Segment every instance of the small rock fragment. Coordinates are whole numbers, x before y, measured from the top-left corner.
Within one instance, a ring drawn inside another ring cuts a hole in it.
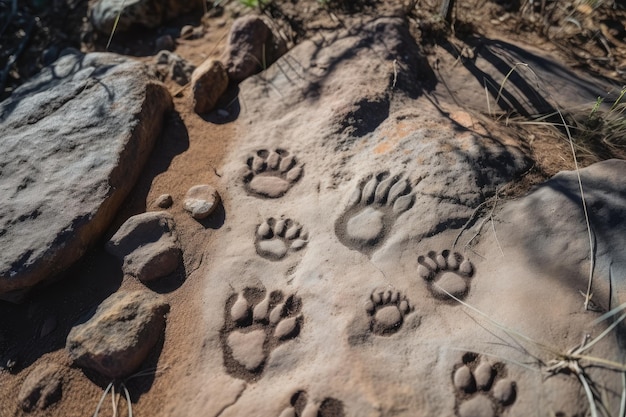
[[[62,367],[55,364],[39,364],[29,374],[24,381],[18,395],[18,401],[23,411],[28,412],[36,410],[42,410],[60,399],[62,394]]]
[[[84,323],[73,327],[67,338],[66,348],[71,358],[77,365],[95,370],[104,376],[112,379],[128,376],[139,367],[164,331],[165,325],[165,315],[169,310],[169,306],[164,297],[149,291],[117,292],[102,302],[91,319]]]
[[[162,194],[155,200],[154,205],[155,205],[161,208],[166,209],[171,207],[173,203],[173,199],[171,195],[169,194]]]
[[[169,51],[173,51],[175,48],[175,43],[171,35],[167,34],[159,37],[155,40],[155,47],[156,51],[166,50]]]
[[[228,76],[224,67],[220,61],[209,59],[202,63],[199,67],[194,70],[191,77],[193,109],[197,113],[206,113],[211,111],[216,105],[219,99],[227,89],[229,81]]]
[[[215,209],[219,203],[220,199],[218,192],[214,187],[204,184],[206,185],[197,185],[190,188],[186,195],[184,202],[184,209],[191,213],[192,217],[199,220],[208,217]]]

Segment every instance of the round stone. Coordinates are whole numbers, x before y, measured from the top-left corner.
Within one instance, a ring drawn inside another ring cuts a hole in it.
[[[184,209],[191,213],[192,217],[199,220],[208,217],[216,208],[220,200],[219,194],[215,188],[209,185],[197,185],[190,188],[185,197],[184,204]]]

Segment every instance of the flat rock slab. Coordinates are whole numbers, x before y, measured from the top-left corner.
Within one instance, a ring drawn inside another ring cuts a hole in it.
[[[127,376],[139,367],[161,336],[165,328],[165,315],[169,310],[169,306],[164,297],[149,291],[117,292],[103,301],[94,314],[87,322],[73,327],[67,338],[66,348],[71,358],[77,365],[92,369],[107,377],[116,378]]]
[[[239,83],[239,133],[230,145],[220,180],[228,216],[223,229],[215,231],[217,243],[205,254],[211,258],[198,273],[206,285],[203,302],[206,334],[202,364],[197,367],[200,397],[211,397],[216,411],[208,414],[201,404],[171,404],[171,415],[305,415],[346,416],[527,416],[553,409],[555,414],[573,415],[589,408],[581,394],[580,381],[573,375],[545,379],[544,364],[577,345],[586,332],[597,336],[605,327],[591,324],[601,313],[582,310],[587,281],[590,249],[575,173],[561,174],[528,196],[511,202],[495,198],[499,189],[516,180],[533,165],[518,141],[463,127],[446,117],[428,92],[435,91],[436,79],[401,19],[382,18],[351,30],[300,43],[263,73]],[[594,301],[603,309],[609,308],[608,271],[617,276],[623,244],[617,230],[622,230],[623,167],[613,161],[606,166],[589,168],[581,173],[595,215],[591,216],[598,246],[598,276],[593,285]],[[618,373],[589,369],[590,377],[606,388],[610,409],[619,409],[620,381]],[[592,347],[604,359],[620,361],[613,335]],[[223,383],[225,377],[246,382],[245,389]],[[296,322],[298,332],[286,331]]]
[[[90,54],[68,53],[16,91],[11,97],[0,104],[0,141],[2,152],[0,159],[0,191],[4,197],[0,212],[0,299],[17,300],[30,288],[40,282],[52,278],[77,260],[108,226],[117,209],[132,187],[145,163],[160,132],[164,114],[172,108],[171,97],[163,85],[157,82],[143,64],[112,54],[98,53]]]

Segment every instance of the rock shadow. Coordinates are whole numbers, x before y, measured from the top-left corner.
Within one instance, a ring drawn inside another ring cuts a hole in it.
[[[221,200],[220,200],[217,206],[211,215],[204,219],[196,220],[206,229],[211,229],[216,230],[222,227],[224,223],[226,218],[226,214],[224,206]]]
[[[441,42],[440,46],[456,59],[456,57],[475,79],[477,88],[486,89],[497,105],[506,112],[526,116],[555,114],[546,122],[562,123],[554,106],[554,101],[545,87],[551,87],[579,103],[594,102],[598,96],[606,96],[607,87],[615,83],[605,79],[603,83],[582,77],[554,61],[507,42],[475,35],[463,40],[474,50],[472,58],[460,57],[454,46],[447,42]]]
[[[89,319],[99,304],[120,288],[123,277],[121,269],[111,256],[106,254],[101,243],[89,251],[75,264],[59,276],[57,281],[35,288],[29,295],[26,301],[21,304],[0,301],[0,313],[5,319],[0,322],[0,351],[0,368],[5,368],[15,373],[27,368],[44,354],[65,348],[67,336],[73,326]]]
[[[187,129],[179,113],[174,110],[167,114],[164,123],[162,131],[155,143],[149,158],[137,182],[122,205],[115,219],[112,223],[108,230],[107,236],[109,239],[130,216],[146,212],[146,200],[154,179],[160,174],[167,171],[174,157],[186,151],[189,147],[189,137]]]
[[[241,111],[241,108],[238,95],[239,95],[239,87],[236,85],[229,85],[227,90],[218,101],[214,110],[205,114],[200,114],[200,117],[207,122],[220,125],[229,123],[237,120]]]
[[[313,106],[327,95],[326,90],[330,89],[333,95],[339,83],[346,79],[345,74],[338,74],[339,70],[346,72],[352,66],[355,78],[353,86],[345,85],[345,89],[357,88],[366,90],[344,94],[340,107],[332,117],[336,121],[337,133],[359,138],[373,132],[389,115],[393,94],[402,94],[414,100],[435,88],[437,81],[435,74],[409,30],[406,19],[397,17],[376,17],[348,29],[329,34],[322,34],[314,39],[298,45],[280,58],[265,71],[255,76],[255,85],[246,84],[246,90],[256,89],[249,94],[271,96],[278,104],[268,104],[267,112],[283,113],[307,100]],[[359,67],[365,62],[370,62],[365,69],[378,77],[377,85],[370,88],[369,82],[359,74]],[[205,120],[216,122],[221,121],[212,115]],[[237,90],[240,105],[246,106]]]

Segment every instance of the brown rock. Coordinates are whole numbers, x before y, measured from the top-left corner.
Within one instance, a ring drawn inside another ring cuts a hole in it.
[[[199,67],[195,69],[191,76],[192,92],[193,108],[196,113],[206,113],[211,111],[215,106],[222,95],[227,89],[229,80],[225,69],[221,62],[212,59],[208,59],[202,63]]]
[[[118,378],[127,376],[137,369],[154,346],[165,329],[165,315],[169,310],[169,306],[164,297],[148,291],[117,292],[104,300],[90,320],[73,328],[68,335],[66,347],[71,357],[77,365],[95,370],[108,378]]]
[[[158,207],[166,209],[172,206],[173,202],[173,197],[169,194],[162,194],[155,200],[154,205],[158,206]]]
[[[259,16],[249,15],[236,19],[231,28],[229,36],[225,63],[229,78],[235,82],[240,82],[252,75],[266,68],[282,55],[286,52],[286,46],[279,38],[274,36],[266,23]]]

